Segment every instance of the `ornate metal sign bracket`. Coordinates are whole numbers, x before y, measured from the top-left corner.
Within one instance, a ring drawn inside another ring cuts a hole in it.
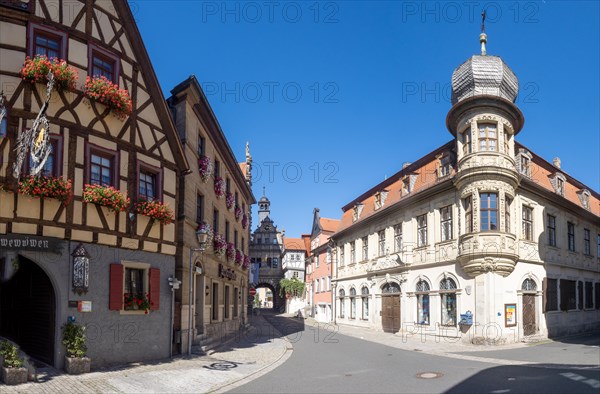
[[[46,92],[46,98],[31,128],[24,131],[20,131],[18,136],[16,149],[17,157],[13,167],[13,176],[19,180],[28,151],[29,151],[31,160],[30,175],[36,176],[41,172],[52,150],[50,142],[50,126],[46,117],[46,113],[54,86],[55,82],[53,72],[48,72],[48,80]]]

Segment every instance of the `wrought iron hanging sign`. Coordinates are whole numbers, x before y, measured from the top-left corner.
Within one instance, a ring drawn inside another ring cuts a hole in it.
[[[76,248],[72,254],[73,258],[72,283],[72,290],[79,294],[87,293],[89,286],[89,263],[90,257],[88,253],[82,244],[79,244]]]
[[[17,141],[16,151],[17,155],[16,161],[13,165],[13,176],[19,180],[28,151],[30,158],[30,175],[38,175],[43,168],[52,150],[49,134],[50,134],[49,123],[46,117],[46,113],[54,86],[55,82],[53,72],[48,73],[48,80],[46,92],[46,98],[31,128],[20,132]]]

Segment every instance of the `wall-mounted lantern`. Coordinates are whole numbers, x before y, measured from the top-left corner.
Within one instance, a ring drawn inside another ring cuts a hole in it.
[[[80,295],[88,292],[89,285],[89,263],[90,257],[88,253],[82,244],[79,244],[72,253],[73,259],[72,282],[72,290]]]

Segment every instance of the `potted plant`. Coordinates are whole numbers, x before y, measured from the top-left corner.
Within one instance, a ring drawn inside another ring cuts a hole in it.
[[[248,225],[248,216],[245,214],[243,214],[242,219],[242,223],[241,221],[243,229],[246,229]]]
[[[84,186],[83,197],[83,201],[86,203],[92,203],[104,206],[115,212],[126,211],[130,204],[130,199],[126,197],[127,196],[111,186],[106,186],[94,184],[87,184]]]
[[[111,110],[115,116],[122,120],[132,113],[132,101],[127,90],[121,89],[115,84],[104,76],[96,76],[92,78],[88,76],[84,86],[84,95],[93,101],[103,104]]]
[[[18,192],[21,194],[43,199],[46,198],[53,198],[58,200],[66,206],[71,201],[72,193],[72,182],[61,177],[29,176],[19,182]]]
[[[243,210],[242,212],[242,208],[238,205],[237,204],[234,211],[235,219],[239,221],[242,216]]]
[[[62,328],[63,337],[62,342],[66,349],[65,364],[65,371],[69,374],[78,374],[87,373],[90,371],[91,363],[91,359],[86,356],[87,347],[86,344],[85,327],[79,324],[68,322]]]
[[[241,265],[243,263],[244,257],[243,253],[238,249],[236,249],[235,258],[235,262],[237,265]]]
[[[17,347],[8,341],[4,341],[1,346],[0,353],[3,359],[2,368],[2,381],[7,385],[14,385],[26,383],[28,379],[28,369],[23,367],[24,360],[18,356],[18,352]]]
[[[168,207],[169,206],[157,200],[150,201],[144,200],[140,200],[136,206],[136,212],[142,215],[147,216],[165,225],[171,224],[174,220],[174,214],[173,210]]]

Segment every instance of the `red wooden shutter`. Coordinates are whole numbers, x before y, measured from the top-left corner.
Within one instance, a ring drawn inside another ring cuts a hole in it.
[[[119,264],[110,264],[110,278],[109,301],[109,310],[121,310],[123,305],[124,296],[123,289],[123,278],[124,274],[123,269],[123,265]]]
[[[160,269],[151,268],[149,274],[150,274],[149,285],[151,305],[150,306],[150,310],[158,310],[160,305]]]

